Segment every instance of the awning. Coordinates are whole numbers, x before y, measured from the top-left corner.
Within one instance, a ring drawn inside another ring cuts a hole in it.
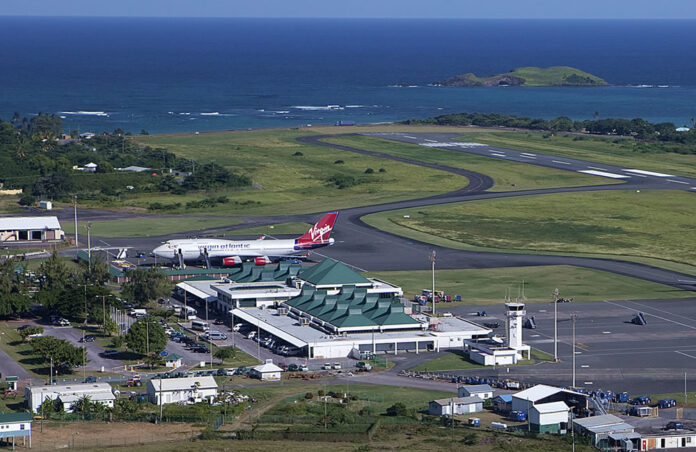
[[[239,318],[253,325],[257,326],[261,329],[295,346],[300,348],[308,345],[307,342],[301,340],[269,324],[253,316],[241,309],[234,309],[229,312]]]

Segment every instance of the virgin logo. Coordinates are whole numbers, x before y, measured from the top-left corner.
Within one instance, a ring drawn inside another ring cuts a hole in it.
[[[318,238],[319,240],[323,240],[324,233],[325,234],[330,233],[332,227],[328,225],[327,225],[320,228],[318,228],[315,226],[310,229],[310,233],[312,241],[314,241]]]

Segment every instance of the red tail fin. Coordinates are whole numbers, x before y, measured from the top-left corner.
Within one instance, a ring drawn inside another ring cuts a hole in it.
[[[302,236],[296,240],[298,244],[314,244],[327,243],[337,218],[339,212],[332,212],[325,215],[311,228]]]

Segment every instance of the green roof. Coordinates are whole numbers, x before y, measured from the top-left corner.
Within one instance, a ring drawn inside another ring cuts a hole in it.
[[[0,413],[0,424],[7,423],[11,423],[32,421],[33,417],[31,413],[25,412],[18,412],[16,413]]]
[[[165,358],[165,361],[176,361],[180,359],[182,359],[182,357],[174,353],[170,353],[172,354],[168,354]]]
[[[366,289],[348,285],[343,287],[337,295],[329,295],[327,290],[319,289],[305,285],[298,296],[286,302],[286,304],[293,307],[340,329],[346,329],[364,327],[394,326],[403,325],[408,328],[420,325],[418,321],[404,313],[403,305],[395,297],[379,298],[379,294],[367,293]]]
[[[315,285],[337,285],[360,284],[370,283],[370,281],[344,264],[335,260],[327,258],[320,263],[301,271],[298,275],[301,279]]]

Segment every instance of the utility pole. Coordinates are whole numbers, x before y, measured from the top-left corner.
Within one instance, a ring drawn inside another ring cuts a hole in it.
[[[576,340],[576,324],[577,314],[573,313],[572,316],[572,387],[576,389],[576,358],[575,354]]]
[[[86,227],[87,231],[88,243],[88,270],[90,274],[91,272],[91,244],[90,240],[91,234],[90,235],[91,229],[91,222],[88,222]]]
[[[74,219],[75,239],[75,246],[77,250],[79,248],[78,235],[78,230],[77,209],[77,195],[75,195],[73,199],[74,213]]]
[[[432,299],[432,316],[435,317],[435,310],[436,312],[435,303],[435,271],[436,251],[432,250],[429,258],[431,262],[432,274],[432,295],[431,293]]]
[[[150,319],[146,317],[145,319],[146,327],[146,353],[149,357],[149,325]]]
[[[687,398],[687,373],[685,370],[684,375],[684,406],[688,405],[687,404],[688,399]]]
[[[208,301],[206,298],[206,323],[208,323],[208,335],[209,343],[210,347],[209,348],[210,356],[210,360],[211,370],[213,366],[213,343],[211,338],[210,335],[209,316],[208,312]]]
[[[557,308],[559,292],[558,288],[556,288],[553,295],[554,311],[554,362],[558,362],[558,340],[557,319]]]
[[[106,322],[105,324],[106,319],[105,302],[105,295],[102,295],[102,299],[103,303],[102,302],[103,320],[103,331],[105,335],[106,333]]]

